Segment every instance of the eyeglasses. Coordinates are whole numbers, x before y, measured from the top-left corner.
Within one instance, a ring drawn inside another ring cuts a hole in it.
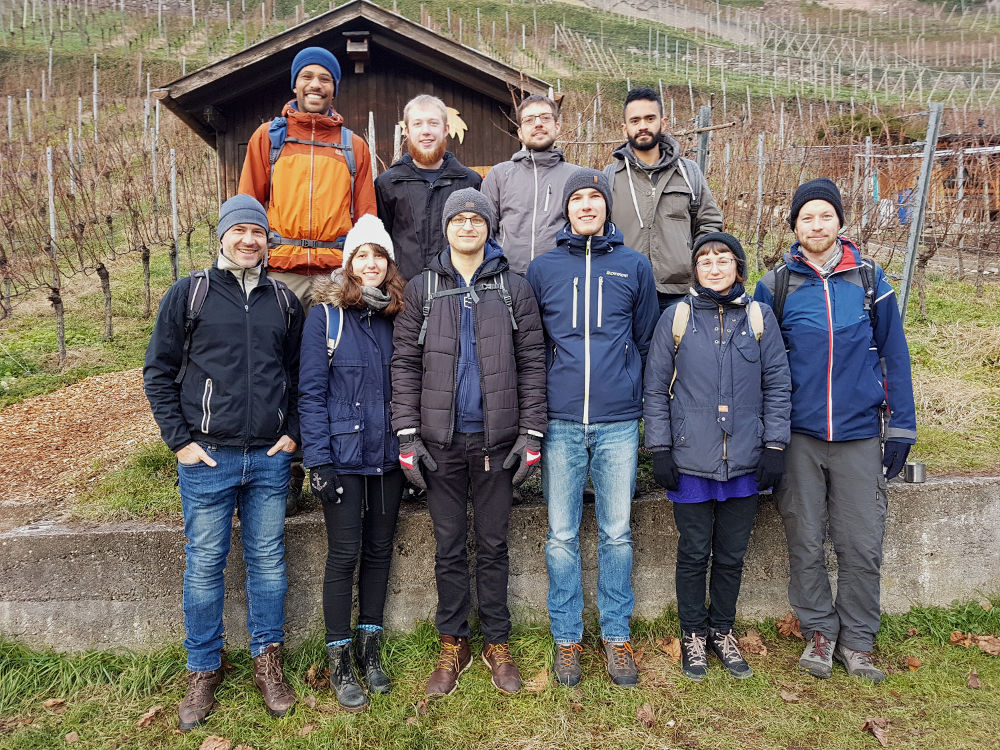
[[[476,229],[483,229],[486,225],[486,220],[478,215],[470,217],[466,216],[457,215],[449,220],[449,225],[454,228],[458,229],[464,227],[467,221]]]
[[[714,260],[706,258],[698,261],[696,264],[697,269],[703,271],[708,271],[714,266],[723,271],[727,270],[736,262],[735,258],[722,257]]]
[[[555,116],[551,113],[541,113],[543,114],[526,115],[522,117],[520,122],[522,126],[530,126],[537,120],[546,125],[553,123],[555,120]]]

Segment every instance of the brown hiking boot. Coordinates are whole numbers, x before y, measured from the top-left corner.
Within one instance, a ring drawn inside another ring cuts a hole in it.
[[[262,694],[267,711],[272,717],[283,717],[294,707],[296,700],[295,693],[287,682],[283,673],[281,644],[274,643],[269,645],[263,653],[253,659],[254,671],[254,682]]]
[[[437,665],[428,682],[425,693],[430,696],[448,695],[454,691],[458,685],[459,677],[471,664],[472,657],[467,638],[441,635],[441,651]]]
[[[518,692],[522,686],[521,676],[513,660],[508,643],[487,644],[481,657],[491,671],[493,685],[504,694],[512,694]]]
[[[183,732],[187,732],[204,723],[216,706],[215,691],[222,680],[223,672],[221,668],[207,672],[188,672],[188,685],[186,693],[179,706],[179,729]]]
[[[614,684],[623,687],[633,687],[637,685],[638,679],[638,671],[634,661],[633,651],[629,642],[612,642],[602,641],[604,655],[607,662],[606,666],[608,674]]]

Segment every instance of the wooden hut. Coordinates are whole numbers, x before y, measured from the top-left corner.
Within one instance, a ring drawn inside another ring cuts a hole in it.
[[[453,126],[448,148],[469,167],[487,167],[509,158],[519,145],[514,134],[513,107],[525,95],[550,92],[550,85],[365,0],[353,0],[243,51],[179,79],[154,92],[161,101],[218,152],[223,197],[235,194],[249,136],[261,123],[279,114],[284,103],[295,97],[290,88],[290,67],[295,54],[306,46],[323,46],[337,56],[343,71],[335,106],[355,132],[369,138],[369,113],[373,113],[375,141],[379,170],[392,161],[395,123],[401,121],[403,106],[413,96],[423,93],[437,95],[456,113],[466,128]]]

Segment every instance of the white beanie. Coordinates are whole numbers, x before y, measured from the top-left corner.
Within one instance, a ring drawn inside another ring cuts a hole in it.
[[[375,245],[384,249],[391,260],[395,261],[392,241],[382,222],[376,215],[366,214],[360,217],[352,229],[347,233],[344,246],[342,267],[347,269],[353,255],[360,246],[367,244]]]

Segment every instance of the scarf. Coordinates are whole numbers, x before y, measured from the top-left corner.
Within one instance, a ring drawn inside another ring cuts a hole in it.
[[[390,304],[391,297],[376,287],[366,286],[361,287],[362,300],[368,308],[376,312],[381,312]]]
[[[698,295],[712,300],[719,305],[723,305],[731,303],[738,298],[745,294],[745,289],[743,284],[736,282],[727,294],[723,295],[716,291],[704,287],[695,283],[694,288]]]

